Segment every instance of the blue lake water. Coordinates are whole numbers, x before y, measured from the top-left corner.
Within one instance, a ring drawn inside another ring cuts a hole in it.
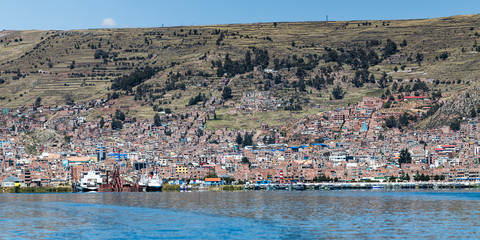
[[[261,191],[233,192],[182,192],[138,193],[78,193],[56,194],[0,194],[0,239],[180,239],[313,239],[332,238],[357,239],[408,238],[439,239],[480,238],[480,192],[468,190],[416,191],[346,190],[342,191]]]

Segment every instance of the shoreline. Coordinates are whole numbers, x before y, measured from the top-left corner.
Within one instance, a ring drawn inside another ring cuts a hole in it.
[[[316,183],[294,184],[263,184],[241,185],[200,186],[164,185],[162,191],[163,192],[222,192],[245,191],[314,191],[337,190],[412,190],[416,189],[433,190],[454,190],[463,189],[480,190],[480,182],[409,182],[393,183],[389,182],[387,183]],[[71,193],[78,192],[70,186],[59,186],[57,187],[1,187],[0,193]]]
[[[72,187],[70,186],[59,186],[57,187],[1,187],[0,193],[4,193],[67,193],[74,192]]]

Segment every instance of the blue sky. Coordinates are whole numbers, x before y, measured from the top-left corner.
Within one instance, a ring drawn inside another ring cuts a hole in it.
[[[324,21],[328,14],[329,20],[360,20],[430,18],[457,15],[480,13],[480,0],[406,0],[395,1],[385,0],[303,0],[276,0],[272,1],[252,0],[173,0],[169,1],[157,0],[139,0],[133,1],[117,0],[11,0],[2,1],[0,15],[0,29],[17,30],[35,29],[56,30],[61,30],[112,27],[150,27],[196,25],[206,25],[236,23],[244,23],[294,21]]]

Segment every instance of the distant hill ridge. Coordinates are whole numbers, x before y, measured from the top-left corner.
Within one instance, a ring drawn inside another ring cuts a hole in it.
[[[400,94],[412,94],[416,91],[426,92],[434,97],[440,94],[446,103],[451,100],[469,102],[471,100],[457,100],[468,95],[457,93],[477,87],[480,73],[480,46],[477,42],[480,35],[480,14],[429,19],[382,21],[292,22],[170,27],[165,28],[97,29],[62,31],[0,31],[0,107],[32,106],[39,97],[43,104],[57,105],[101,98],[108,98],[132,109],[129,114],[150,119],[158,109],[170,109],[178,112],[187,111],[193,108],[207,108],[217,99],[229,104],[222,106],[240,106],[245,92],[265,92],[268,96],[285,101],[281,110],[290,112],[295,116],[311,113],[314,106],[325,109],[357,102],[364,96],[385,96]],[[466,115],[462,107],[452,107],[453,102],[444,105],[438,113]],[[472,105],[478,101],[477,94],[470,94],[467,99],[472,99]]]

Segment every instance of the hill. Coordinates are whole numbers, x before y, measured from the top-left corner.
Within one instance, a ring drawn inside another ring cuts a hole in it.
[[[477,44],[480,14],[432,19],[386,21],[290,22],[132,29],[98,29],[63,31],[0,31],[0,107],[32,106],[39,97],[42,104],[59,105],[104,98],[128,109],[128,115],[152,119],[155,112],[166,110],[179,113],[195,109],[202,109],[215,115],[217,121],[209,123],[208,128],[257,128],[263,123],[278,125],[289,119],[314,114],[320,111],[357,102],[364,96],[412,95],[416,92],[447,102],[467,96],[458,92],[477,87],[480,74],[480,48]],[[447,104],[439,112],[448,115],[454,113],[461,116],[466,114]],[[419,126],[431,125],[435,123],[420,123]]]

